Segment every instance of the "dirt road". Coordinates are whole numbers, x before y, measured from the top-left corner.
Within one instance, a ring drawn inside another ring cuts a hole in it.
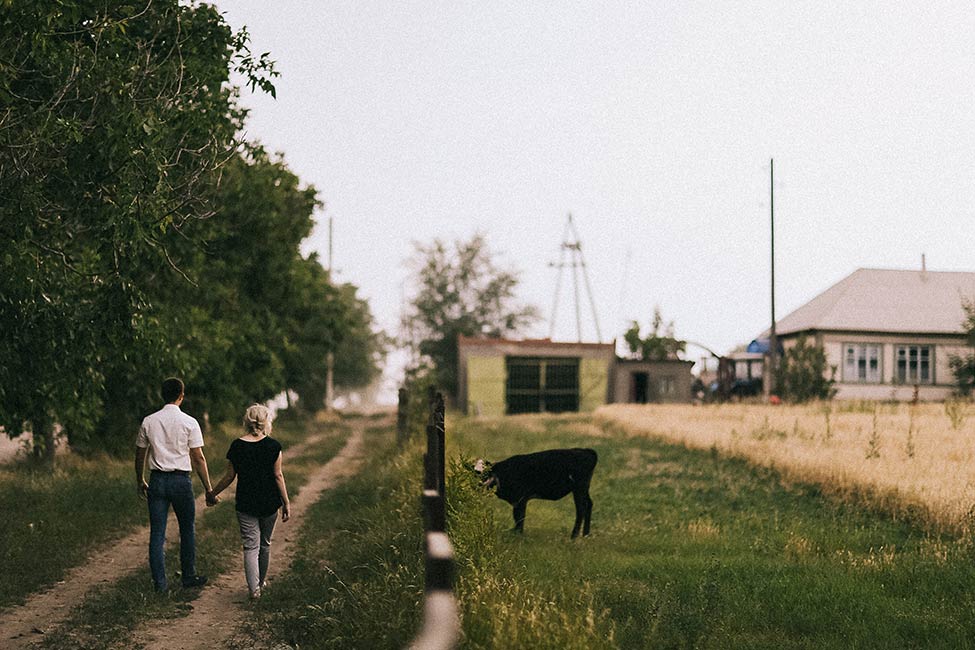
[[[31,596],[23,605],[11,608],[0,615],[0,646],[5,650],[19,650],[28,648],[42,639],[44,633],[53,630],[68,619],[74,607],[83,602],[88,594],[97,587],[118,581],[146,563],[149,528],[145,526],[89,555],[87,560],[67,573],[62,581],[44,591]],[[310,495],[317,486],[318,493],[334,484],[335,477],[327,473],[344,476],[345,466],[355,466],[352,456],[361,446],[361,429],[357,427],[340,455],[314,474],[294,504],[295,508],[302,508],[314,500]],[[288,453],[296,456],[322,439],[326,434],[318,434],[291,448]],[[167,530],[167,544],[174,544],[178,539],[178,527],[171,512]],[[206,516],[207,509],[202,495],[196,500],[197,520]],[[241,582],[242,568],[238,567],[227,574],[225,580]],[[280,566],[286,566],[284,552],[280,551],[276,542],[275,551]],[[168,645],[150,647],[198,647],[191,645]],[[281,541],[292,535],[287,530],[282,530]],[[209,587],[203,593],[200,599],[216,589]],[[221,580],[217,579],[215,587],[220,588]]]
[[[134,631],[131,640],[133,644],[144,644],[146,648],[164,648],[168,650],[213,650],[227,647],[244,615],[248,604],[248,593],[244,579],[242,553],[238,553],[231,567],[203,589],[200,596],[192,602],[192,611],[185,617],[169,621],[166,625],[146,624]],[[292,503],[292,521],[276,524],[271,550],[269,583],[273,585],[274,574],[284,572],[290,563],[303,516],[308,507],[316,502],[323,492],[336,486],[356,473],[362,464],[363,428],[356,425],[352,434],[339,454],[313,474]]]

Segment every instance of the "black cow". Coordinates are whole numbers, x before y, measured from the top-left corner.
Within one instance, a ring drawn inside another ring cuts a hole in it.
[[[534,498],[557,501],[572,492],[575,504],[576,516],[571,538],[577,537],[582,526],[583,535],[589,535],[593,502],[589,494],[590,483],[597,460],[597,454],[593,449],[573,448],[550,450],[515,456],[492,464],[478,459],[474,468],[484,479],[483,483],[486,487],[497,486],[496,496],[512,504],[516,531],[523,532],[527,501]]]

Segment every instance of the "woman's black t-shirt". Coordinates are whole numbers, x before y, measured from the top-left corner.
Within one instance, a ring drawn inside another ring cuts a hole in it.
[[[279,490],[274,476],[274,465],[282,449],[280,443],[272,438],[266,437],[256,442],[248,442],[238,439],[233,441],[226,456],[233,464],[237,474],[236,503],[236,510],[255,517],[263,517],[271,515],[281,507],[282,503]]]

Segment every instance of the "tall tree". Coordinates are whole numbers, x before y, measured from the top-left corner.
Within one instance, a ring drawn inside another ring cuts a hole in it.
[[[223,161],[235,151],[243,113],[228,82],[230,69],[236,66],[256,85],[267,87],[273,69],[265,57],[254,59],[247,50],[246,33],[234,34],[214,7],[170,0],[156,1],[62,0],[56,3],[4,3],[0,18],[0,239],[6,246],[0,258],[0,342],[5,356],[0,368],[0,424],[11,434],[30,428],[53,450],[51,431],[55,422],[78,434],[92,431],[103,407],[106,369],[119,359],[161,367],[165,327],[151,315],[144,291],[145,281],[165,269],[180,274],[166,244],[195,220],[209,216],[205,188]]]
[[[368,302],[357,296],[357,287],[351,284],[342,284],[337,287],[347,315],[348,327],[335,351],[334,364],[334,383],[337,388],[346,389],[353,389],[367,386],[379,376],[389,343],[388,336],[377,328]]]
[[[293,387],[313,405],[324,376],[324,356],[347,336],[370,340],[358,330],[369,309],[348,296],[350,289],[334,288],[316,258],[301,256],[300,243],[311,231],[318,201],[314,187],[304,186],[279,158],[237,138],[245,116],[228,76],[233,68],[252,86],[273,93],[274,69],[266,53],[256,57],[249,52],[246,31],[234,33],[211,5],[173,0],[60,0],[56,3],[0,3],[0,235],[7,246],[0,256],[0,426],[13,435],[26,428],[44,443],[36,447],[53,452],[53,425],[64,425],[73,444],[120,451],[128,447],[139,417],[159,402],[155,387],[166,374],[185,377],[188,388],[187,410],[216,419],[239,415],[241,408]]]
[[[497,266],[483,234],[476,234],[466,241],[459,240],[449,245],[437,238],[429,245],[416,244],[412,263],[412,277],[415,293],[401,319],[408,343],[420,360],[427,359],[434,365],[435,378],[440,387],[451,395],[457,394],[457,348],[459,336],[505,337],[515,334],[538,318],[537,308],[519,303],[515,295],[518,279],[515,272]]]

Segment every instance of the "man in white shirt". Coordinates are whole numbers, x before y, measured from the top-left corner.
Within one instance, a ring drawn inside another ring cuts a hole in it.
[[[204,444],[201,429],[196,419],[182,412],[179,407],[184,398],[184,384],[179,378],[167,378],[162,385],[162,396],[166,404],[158,411],[144,418],[136,440],[135,467],[138,494],[148,502],[150,525],[149,562],[155,589],[164,593],[168,588],[164,555],[164,546],[168,512],[171,504],[177,518],[180,532],[180,555],[183,588],[203,586],[207,581],[206,576],[196,574],[195,562],[195,503],[190,470],[196,471],[207,493],[207,504],[212,505],[217,502],[212,496],[212,488],[202,448]],[[151,471],[148,484],[144,479],[144,469],[147,457]]]

